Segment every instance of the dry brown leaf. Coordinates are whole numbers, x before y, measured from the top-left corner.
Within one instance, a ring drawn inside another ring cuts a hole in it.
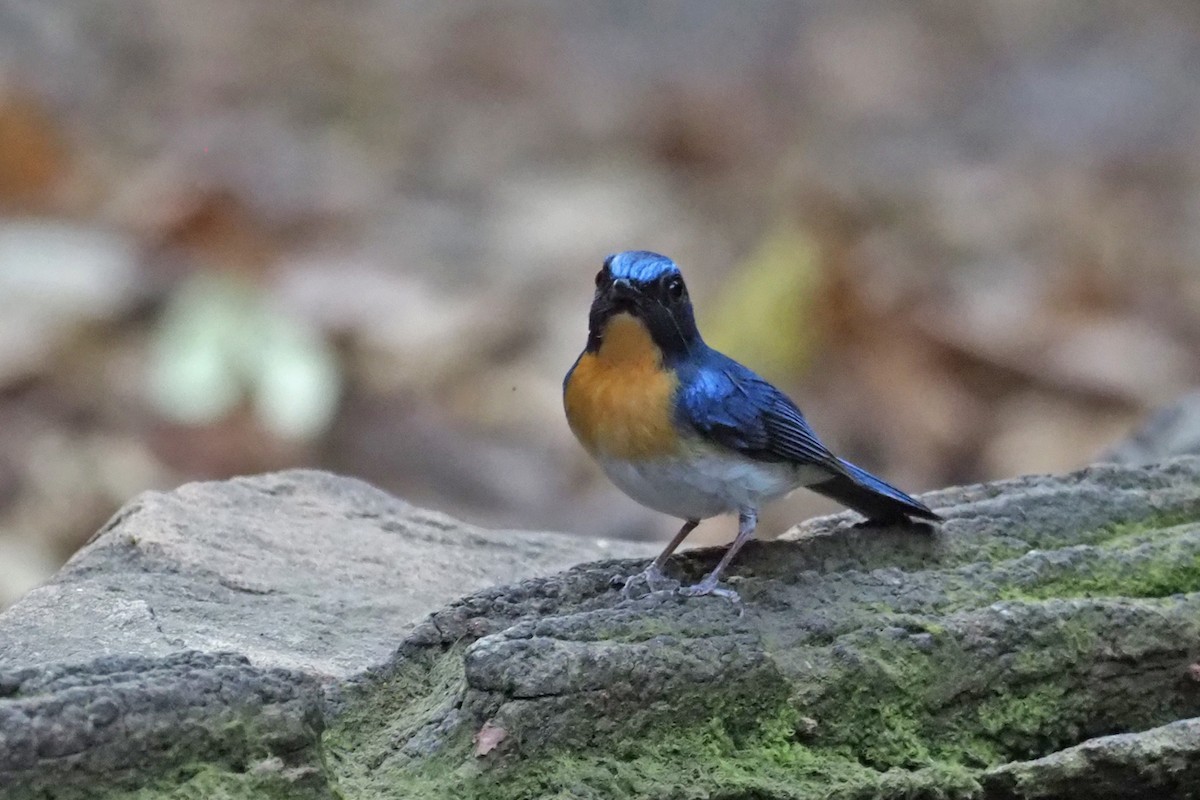
[[[56,124],[41,106],[31,99],[23,96],[0,97],[0,203],[27,207],[44,198],[65,173],[68,167],[68,155],[61,141]]]
[[[507,730],[487,720],[473,738],[476,757],[484,757],[501,744],[508,734]]]

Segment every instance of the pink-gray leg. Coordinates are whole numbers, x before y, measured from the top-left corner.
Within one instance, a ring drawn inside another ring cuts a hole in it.
[[[739,529],[736,537],[714,569],[697,584],[679,589],[680,594],[693,597],[697,596],[712,595],[722,597],[736,603],[740,601],[737,591],[719,586],[719,578],[724,570],[748,540],[753,536],[757,521],[757,510],[750,508],[744,508],[739,511]]]
[[[687,520],[675,536],[646,570],[624,579],[621,593],[628,597],[632,586],[639,579],[644,579],[650,591],[656,591],[659,584],[669,580],[665,574],[664,569],[667,560],[698,525],[700,520]]]

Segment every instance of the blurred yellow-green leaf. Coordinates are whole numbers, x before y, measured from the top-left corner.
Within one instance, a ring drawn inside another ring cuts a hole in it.
[[[316,332],[283,315],[267,313],[261,318],[261,335],[253,352],[257,360],[253,393],[256,412],[265,425],[280,437],[291,439],[306,439],[322,432],[333,418],[340,392],[338,370],[333,353]]]
[[[702,327],[712,345],[747,363],[770,378],[805,370],[812,357],[819,333],[811,325],[812,310],[818,294],[820,268],[818,248],[809,236],[796,226],[780,225],[775,228],[749,257],[734,269],[726,281],[715,308]]]
[[[150,373],[151,397],[161,414],[182,424],[207,424],[220,419],[249,397],[264,427],[284,439],[308,439],[321,433],[332,420],[340,392],[340,380],[333,352],[316,331],[271,307],[264,292],[254,284],[225,277],[197,276],[183,286],[165,310],[156,338]]]

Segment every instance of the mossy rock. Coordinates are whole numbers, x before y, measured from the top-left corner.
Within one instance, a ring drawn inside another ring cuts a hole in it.
[[[754,798],[1053,798],[1200,797],[1200,534],[1200,457],[1145,467],[1099,465],[1066,476],[1037,476],[934,493],[923,498],[948,519],[941,527],[863,527],[851,513],[812,521],[773,542],[751,543],[731,571],[743,603],[660,594],[625,600],[611,582],[644,566],[637,561],[608,561],[482,591],[450,604],[394,639],[392,654],[347,675],[321,676],[295,656],[289,669],[229,654],[175,654],[0,674],[0,796],[11,798],[294,798],[301,800],[600,798]],[[669,569],[683,581],[697,580],[721,552],[701,549],[674,558]],[[106,698],[120,709],[123,731],[99,726]],[[43,752],[42,742],[68,742],[70,752]]]
[[[436,614],[406,642],[389,673],[363,683],[325,736],[324,750],[339,789],[345,798],[612,798],[1044,797],[1031,786],[1053,786],[1052,778],[1030,779],[1013,767],[1100,736],[1143,730],[1200,715],[1200,686],[1193,666],[1200,654],[1200,460],[1190,459],[1146,469],[1099,466],[1060,478],[1035,477],[947,491],[925,498],[949,519],[938,530],[855,527],[850,514],[816,521],[780,541],[749,546],[733,574],[744,603],[656,595],[627,601],[611,588],[611,578],[639,568],[635,563],[609,562],[474,595]],[[1125,797],[1153,784],[1146,771],[1130,768],[1109,784],[1092,780],[1092,797]],[[694,580],[710,567],[719,551],[699,551],[676,558],[673,569],[682,580]],[[1180,787],[1179,765],[1200,780],[1200,750],[1169,764]]]

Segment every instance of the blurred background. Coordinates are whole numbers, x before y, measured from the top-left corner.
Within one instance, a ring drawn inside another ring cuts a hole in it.
[[[608,252],[638,248],[663,251],[683,265],[706,338],[787,388],[832,448],[910,490],[1081,466],[1200,378],[1200,3],[1074,0],[657,2],[400,2],[396,0],[0,0],[0,607],[37,585],[136,492],[195,480],[306,465],[359,476],[407,499],[481,524],[649,539],[670,534],[678,523],[641,509],[608,485],[573,440],[561,415],[560,380],[584,342],[593,275]],[[803,492],[772,508],[762,527],[773,532],[834,506]],[[727,541],[732,522],[702,526],[698,541]]]

